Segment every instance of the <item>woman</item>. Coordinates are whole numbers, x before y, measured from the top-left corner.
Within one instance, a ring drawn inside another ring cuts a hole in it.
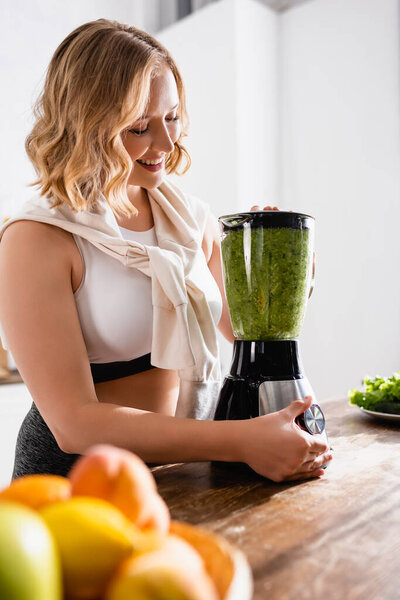
[[[230,342],[233,337],[222,284],[218,226],[205,203],[184,194],[165,177],[190,159],[182,144],[187,122],[183,82],[172,57],[153,37],[133,27],[102,19],[79,26],[60,44],[51,61],[42,95],[35,108],[36,122],[26,142],[27,152],[37,171],[40,194],[3,226],[0,248],[0,318],[5,342],[11,351],[34,402],[19,432],[13,477],[36,472],[66,474],[76,457],[99,441],[130,449],[149,462],[177,462],[210,460],[246,462],[257,472],[278,482],[324,475],[321,466],[332,458],[324,441],[301,430],[293,420],[310,406],[311,398],[296,401],[283,411],[247,421],[211,422],[220,383],[216,325]]]

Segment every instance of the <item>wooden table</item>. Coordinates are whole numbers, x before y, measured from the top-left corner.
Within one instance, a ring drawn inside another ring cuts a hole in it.
[[[153,471],[161,494],[170,506],[172,518],[192,523],[223,535],[245,553],[252,569],[254,580],[254,600],[400,600],[400,425],[396,422],[379,421],[362,414],[357,407],[350,407],[347,399],[339,398],[320,403],[325,413],[330,444],[334,449],[334,458],[322,479],[298,483],[277,484],[248,471],[211,463],[193,463],[155,467]]]

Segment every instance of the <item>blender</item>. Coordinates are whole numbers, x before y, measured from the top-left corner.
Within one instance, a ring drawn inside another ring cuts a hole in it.
[[[231,322],[235,338],[230,371],[222,384],[214,420],[248,419],[283,409],[295,400],[309,395],[313,397],[313,405],[295,421],[310,434],[322,434],[328,444],[323,412],[317,403],[311,386],[305,375],[300,356],[298,341],[313,280],[314,218],[306,214],[269,210],[246,212],[219,217],[222,234],[221,247],[224,283]]]

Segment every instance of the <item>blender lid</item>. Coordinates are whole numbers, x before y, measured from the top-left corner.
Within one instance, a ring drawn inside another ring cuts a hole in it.
[[[284,228],[307,229],[313,226],[315,220],[313,216],[302,213],[298,213],[289,211],[281,211],[268,210],[264,211],[256,211],[242,212],[220,216],[217,220],[227,229],[238,229],[242,228],[246,225],[252,227]]]

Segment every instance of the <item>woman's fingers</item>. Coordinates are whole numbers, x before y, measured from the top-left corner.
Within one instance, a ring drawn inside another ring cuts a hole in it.
[[[254,211],[269,210],[274,210],[279,211],[279,208],[275,206],[274,207],[267,205],[269,206],[266,206],[262,209],[260,205],[255,205],[251,207],[250,211]]]
[[[315,470],[310,472],[311,471],[306,471],[297,473],[285,478],[285,481],[295,481],[314,478],[323,476],[325,473],[324,469],[320,468],[319,468]]]
[[[291,402],[286,408],[282,409],[282,413],[285,413],[288,420],[293,421],[299,416],[309,409],[313,402],[312,396],[305,396],[304,398],[300,398]]]
[[[325,453],[330,450],[329,449],[326,442],[322,436],[317,434],[318,435],[311,435],[307,436],[310,443],[309,450],[307,451],[311,454],[315,454],[320,455],[321,453]]]
[[[333,456],[330,450],[329,451],[319,455],[319,456],[312,459],[303,463],[300,468],[301,470],[306,472],[313,471],[321,467],[332,460]]]
[[[324,475],[324,470],[321,466],[325,465],[331,461],[333,457],[331,450],[325,453],[320,455],[316,458],[312,460],[305,462],[300,466],[298,471],[289,476],[285,478],[285,481],[293,481],[307,479]]]

